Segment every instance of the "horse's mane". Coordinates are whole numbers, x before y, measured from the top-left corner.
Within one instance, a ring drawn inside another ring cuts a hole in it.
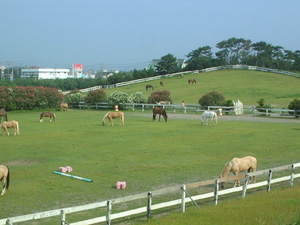
[[[226,177],[229,173],[232,167],[232,162],[230,162],[232,161],[228,162],[225,166],[224,170],[222,172],[221,177]]]
[[[102,124],[104,124],[107,117],[110,112],[107,112],[104,116],[102,122]]]

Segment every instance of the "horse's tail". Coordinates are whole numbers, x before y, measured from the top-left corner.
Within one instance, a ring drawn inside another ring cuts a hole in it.
[[[19,124],[16,120],[17,128],[17,133],[19,136]]]
[[[10,171],[8,167],[7,166],[8,172],[8,173],[6,181],[6,189],[8,190],[9,189],[10,177]]]
[[[216,124],[218,124],[217,113],[215,113],[215,118]]]
[[[102,126],[106,125],[105,124],[105,120],[106,122],[107,117],[110,112],[107,112],[104,116],[102,122]]]
[[[53,114],[53,119],[55,123],[56,121],[56,116],[54,112]]]
[[[124,126],[124,120],[125,120],[123,111],[122,114],[122,123]]]

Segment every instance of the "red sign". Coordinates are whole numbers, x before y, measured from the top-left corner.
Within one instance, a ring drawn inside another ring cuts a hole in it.
[[[82,70],[83,68],[83,64],[73,64],[73,68],[76,70]]]

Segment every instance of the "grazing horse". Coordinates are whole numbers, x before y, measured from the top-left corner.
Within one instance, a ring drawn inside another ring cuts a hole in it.
[[[194,84],[195,83],[196,85],[196,80],[194,79],[189,79],[188,82],[190,85],[191,83]]]
[[[228,163],[226,165],[222,173],[221,177],[227,177],[227,175],[231,172],[236,176],[241,172],[247,171],[248,173],[252,171],[255,172],[257,168],[257,160],[255,157],[249,156],[245,156],[247,157],[239,158],[234,158]],[[240,182],[237,178],[234,183],[234,187],[239,186],[240,186]],[[257,182],[256,181],[256,176],[253,176],[253,183]],[[221,185],[222,188],[226,187],[225,186],[225,182],[222,182]],[[251,177],[249,180],[249,183],[251,183]]]
[[[9,136],[10,135],[8,131],[8,128],[14,128],[15,130],[14,136],[16,136],[17,133],[19,136],[19,124],[18,122],[13,120],[14,121],[5,121],[1,124],[0,125],[0,135],[3,127],[4,131],[3,137],[4,136],[6,132],[8,135]]]
[[[162,81],[160,81],[160,86],[164,86],[164,85]]]
[[[203,125],[205,119],[207,127],[208,125],[208,121],[210,118],[211,123],[210,121],[210,127],[213,124],[214,127],[216,123],[217,125],[218,123],[217,118],[217,114],[213,111],[204,111],[202,115],[201,125]]]
[[[166,123],[168,118],[168,117],[166,112],[164,108],[158,107],[154,107],[153,110],[153,121],[157,120],[156,119],[156,115],[159,114],[159,120],[160,122],[161,114],[164,118]]]
[[[3,185],[3,189],[1,193],[1,196],[5,194],[6,190],[8,190],[9,186],[10,176],[10,172],[8,167],[4,165],[0,165],[0,180],[1,180]]]
[[[68,104],[66,103],[61,103],[61,111],[65,111],[63,110],[68,111]]]
[[[6,118],[5,119],[5,121],[8,121],[7,116],[7,111],[6,113],[5,109],[0,109],[0,118],[1,116],[0,124],[2,121],[2,117]]]
[[[154,87],[150,84],[151,85],[146,85],[146,90],[148,90],[148,88],[152,88],[153,91],[154,89]]]
[[[119,116],[120,120],[120,124],[118,125],[123,125],[124,127],[124,113],[122,112],[109,112],[107,113],[106,113],[102,121],[102,126],[104,126],[107,118],[108,119],[109,119],[108,127],[110,123],[112,127],[114,125],[113,123],[113,119],[118,118]]]
[[[42,112],[40,115],[40,123],[43,122],[43,118],[46,117],[50,117],[50,121],[51,123],[53,118],[54,122],[56,121],[56,116],[54,112]]]

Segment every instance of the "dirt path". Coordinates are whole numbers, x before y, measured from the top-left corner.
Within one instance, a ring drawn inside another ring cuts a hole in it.
[[[276,118],[251,115],[240,115],[236,116],[232,115],[224,115],[218,117],[218,121],[238,121],[257,122],[276,123],[299,123],[300,125],[300,119],[288,118]],[[201,115],[199,114],[178,114],[168,113],[169,120],[173,119],[177,119],[196,120],[201,120]],[[146,117],[152,118],[152,113],[149,113],[145,112],[143,113],[133,113],[131,114],[135,116]]]

